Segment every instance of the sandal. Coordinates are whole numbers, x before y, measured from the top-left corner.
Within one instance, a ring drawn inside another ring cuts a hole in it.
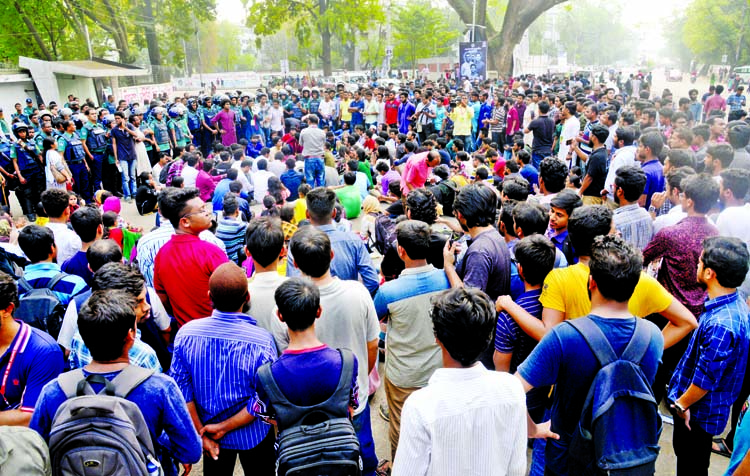
[[[376,471],[376,475],[379,476],[390,476],[391,472],[391,463],[389,460],[385,459],[379,462]]]
[[[731,457],[732,451],[728,446],[724,438],[719,437],[713,439],[712,449],[712,453],[715,453],[727,457]]]

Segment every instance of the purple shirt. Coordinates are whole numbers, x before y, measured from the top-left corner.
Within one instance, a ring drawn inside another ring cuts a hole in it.
[[[647,180],[643,194],[646,194],[646,202],[644,208],[648,209],[651,202],[651,198],[654,193],[662,193],[665,189],[665,181],[663,173],[663,167],[657,158],[641,164],[642,169],[646,176]]]
[[[219,124],[220,128],[225,132],[222,135],[222,144],[227,147],[237,142],[237,139],[235,127],[235,113],[230,109],[229,111],[221,110],[211,121],[211,125]]]
[[[381,180],[382,194],[387,197],[389,190],[389,185],[392,181],[396,180],[400,180],[400,175],[396,170],[390,169],[387,173],[382,176]]]
[[[499,296],[508,294],[510,290],[510,253],[503,238],[496,229],[493,228],[477,235],[474,239],[469,241],[468,247],[465,255],[457,267],[458,273],[466,286],[480,289],[486,293],[494,302]]]
[[[724,111],[726,108],[726,101],[721,95],[715,94],[706,100],[704,110],[705,117],[709,117],[709,113],[713,110],[719,110]]]
[[[678,300],[683,304],[697,317],[704,311],[704,303],[706,296],[706,291],[697,283],[697,264],[703,249],[702,242],[705,238],[719,235],[719,230],[704,217],[696,216],[688,216],[675,225],[667,227],[658,232],[643,252],[644,266],[661,258],[663,259],[656,279]]]

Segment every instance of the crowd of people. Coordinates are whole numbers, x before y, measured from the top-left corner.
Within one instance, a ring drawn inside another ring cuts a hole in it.
[[[687,98],[652,90],[649,76],[638,75],[622,83],[553,76],[528,76],[475,83],[419,79],[411,83],[268,90],[154,100],[145,105],[108,98],[101,108],[70,96],[66,104],[17,104],[9,125],[0,111],[0,180],[5,208],[0,218],[0,445],[19,445],[0,469],[50,465],[54,474],[100,465],[111,447],[140,441],[138,457],[116,459],[115,468],[141,468],[149,474],[176,474],[203,459],[204,474],[232,475],[238,458],[246,474],[287,474],[306,465],[338,465],[349,475],[510,475],[655,474],[663,421],[671,425],[677,475],[707,475],[712,452],[730,458],[726,475],[750,474],[750,424],[741,417],[750,394],[748,305],[750,254],[750,126],[743,87],[691,90]],[[378,461],[371,421],[380,416],[388,421],[389,458]],[[96,431],[90,420],[133,417],[138,440],[122,438],[118,424]],[[154,218],[153,230],[141,230],[129,223],[127,209]],[[370,397],[383,385],[386,403],[371,410]],[[321,422],[328,422],[326,439],[306,441]],[[79,438],[72,428],[83,428],[100,439]],[[11,192],[20,204],[22,215],[11,214]]]

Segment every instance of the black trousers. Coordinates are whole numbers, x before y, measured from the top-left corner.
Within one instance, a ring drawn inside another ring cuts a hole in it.
[[[687,430],[684,419],[674,413],[673,440],[673,447],[677,461],[676,476],[707,476],[710,462],[713,435],[706,432],[699,428],[695,422],[691,422],[691,429]]]
[[[217,460],[213,460],[207,453],[204,453],[203,461],[204,465],[204,474],[207,476],[232,476],[238,455],[245,475],[260,476],[275,476],[276,458],[274,445],[275,439],[275,434],[273,429],[269,429],[267,437],[254,448],[247,450],[234,450],[221,448]]]

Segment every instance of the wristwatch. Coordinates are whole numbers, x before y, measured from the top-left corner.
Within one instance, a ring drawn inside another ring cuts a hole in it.
[[[676,410],[680,413],[683,414],[687,411],[687,408],[682,407],[676,400],[673,405]]]

